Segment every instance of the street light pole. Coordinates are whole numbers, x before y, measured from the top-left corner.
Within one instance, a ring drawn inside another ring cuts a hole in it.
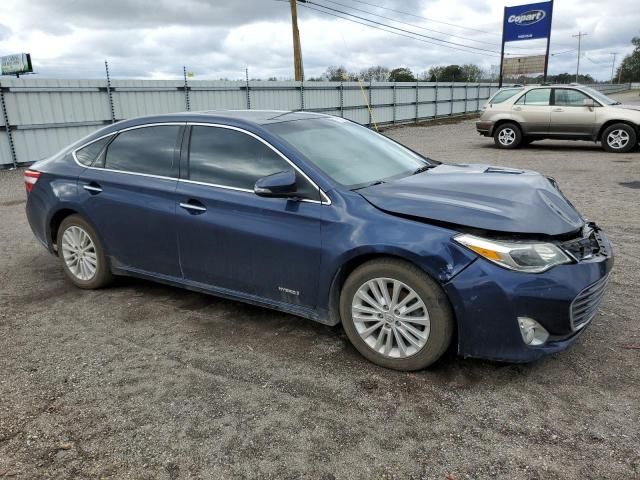
[[[575,80],[577,84],[578,82],[580,65],[581,49],[581,38],[589,34],[585,33],[579,32],[577,35],[573,35],[574,38],[578,37],[578,55],[577,59],[576,78]]]
[[[614,79],[614,70],[616,57],[618,52],[611,52],[610,54],[613,56],[611,72],[611,82],[613,85]]]

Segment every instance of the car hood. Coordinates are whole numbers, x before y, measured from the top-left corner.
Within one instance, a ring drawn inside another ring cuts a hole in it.
[[[622,104],[618,105],[612,105],[612,107],[622,109],[631,110],[640,111],[640,105],[626,104]]]
[[[446,165],[442,164],[425,172],[389,182],[371,186],[358,190],[363,197],[377,208],[390,213],[499,232],[550,235],[558,235],[573,232],[583,227],[584,220],[572,205],[548,178],[536,172],[473,164],[461,165]]]

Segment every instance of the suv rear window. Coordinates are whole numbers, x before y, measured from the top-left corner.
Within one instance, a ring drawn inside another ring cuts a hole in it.
[[[489,104],[496,104],[504,102],[518,93],[522,91],[522,89],[506,89],[498,91],[490,100]]]
[[[531,90],[524,95],[515,103],[519,105],[526,104],[524,105],[545,106],[550,106],[550,100],[551,88],[539,88]]]

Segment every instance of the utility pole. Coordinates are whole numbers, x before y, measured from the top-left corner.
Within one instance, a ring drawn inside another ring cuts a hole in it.
[[[297,22],[297,7],[296,0],[289,0],[291,12],[292,26],[293,42],[294,64],[294,73],[296,81],[303,81],[303,71],[301,51],[300,38]]]
[[[587,36],[589,34],[580,32],[576,35],[573,35],[574,38],[578,38],[578,53],[577,60],[576,79],[576,83],[578,83],[579,71],[580,67],[581,47],[581,40],[583,36]]]
[[[613,85],[614,79],[614,73],[615,63],[616,57],[618,52],[611,52],[610,54],[613,56],[611,74],[611,82]]]

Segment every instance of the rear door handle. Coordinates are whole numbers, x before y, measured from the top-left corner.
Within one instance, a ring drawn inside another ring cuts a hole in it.
[[[519,107],[517,106],[512,109],[515,111],[522,111],[522,107]]]
[[[83,188],[92,194],[97,194],[101,192],[102,192],[102,188],[96,183],[92,182],[86,185],[83,185]]]
[[[199,202],[195,200],[190,200],[186,202],[182,202],[178,205],[183,208],[195,214],[199,214],[204,212],[207,210],[206,207]]]

